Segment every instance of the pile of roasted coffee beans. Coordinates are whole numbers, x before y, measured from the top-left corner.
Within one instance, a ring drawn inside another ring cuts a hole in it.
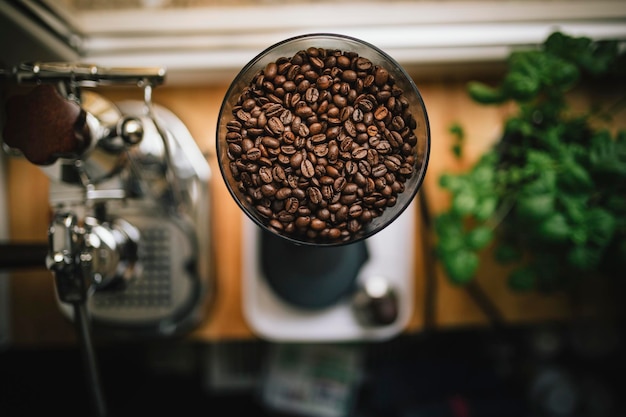
[[[322,243],[349,242],[387,208],[396,205],[398,195],[405,190],[405,183],[414,173],[417,160],[415,128],[416,121],[409,108],[409,102],[393,76],[387,69],[353,52],[311,47],[292,56],[279,58],[264,66],[243,89],[228,121],[226,138],[230,171],[247,203],[264,219],[267,227],[299,240]]]

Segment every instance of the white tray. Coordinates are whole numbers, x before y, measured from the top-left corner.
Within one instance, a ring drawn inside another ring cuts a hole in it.
[[[414,296],[413,283],[414,278],[415,228],[416,209],[414,201],[394,222],[378,233],[366,240],[370,258],[362,267],[357,278],[358,282],[375,275],[384,275],[397,292],[399,313],[396,320],[389,325],[374,327],[363,327],[357,320],[348,301],[339,302],[332,306],[319,310],[300,309],[287,303],[277,296],[267,283],[260,266],[257,245],[259,238],[260,228],[243,214],[242,246],[243,274],[242,290],[244,315],[253,332],[260,338],[278,342],[328,342],[382,340],[389,339],[401,332],[406,326],[413,311]]]

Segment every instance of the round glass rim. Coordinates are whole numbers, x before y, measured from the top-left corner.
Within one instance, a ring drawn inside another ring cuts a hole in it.
[[[296,245],[319,247],[335,247],[353,244],[371,237],[384,229],[396,220],[412,203],[424,182],[430,158],[431,138],[430,124],[426,107],[421,93],[413,79],[397,61],[383,50],[367,41],[351,36],[342,34],[322,32],[314,32],[291,37],[275,43],[264,49],[253,58],[239,71],[230,84],[225,94],[219,109],[216,131],[216,154],[221,175],[226,185],[227,190],[238,206],[245,214],[251,220],[264,231],[285,239]],[[241,76],[247,72],[272,51],[277,49],[286,44],[309,39],[323,39],[352,42],[373,50],[380,55],[400,72],[416,96],[423,118],[425,137],[424,152],[419,171],[415,173],[418,177],[414,188],[410,193],[404,205],[400,207],[390,207],[386,209],[393,209],[393,214],[385,223],[377,227],[362,232],[356,237],[348,240],[330,241],[314,241],[299,239],[290,235],[269,230],[268,226],[251,213],[249,208],[239,199],[228,180],[227,167],[223,166],[221,159],[220,130],[222,125],[221,120],[224,111],[228,104],[228,99],[232,97],[233,90],[238,86]]]

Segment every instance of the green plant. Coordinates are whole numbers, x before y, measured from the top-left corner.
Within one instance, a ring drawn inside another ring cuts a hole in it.
[[[468,92],[472,100],[483,105],[497,105],[512,101],[516,112],[505,120],[502,137],[464,173],[443,173],[438,182],[451,196],[451,206],[435,217],[436,253],[452,283],[463,284],[473,280],[481,260],[481,252],[490,246],[497,262],[510,265],[509,284],[515,290],[558,290],[566,288],[586,276],[624,277],[626,269],[626,131],[611,128],[612,119],[624,103],[626,72],[626,57],[618,41],[594,41],[585,37],[571,37],[555,31],[538,48],[510,53],[507,70],[497,87],[478,82],[468,83]],[[601,85],[622,94],[617,100],[592,105],[582,111],[573,111],[568,103],[568,94],[575,89],[597,90]],[[462,126],[456,124],[449,129],[456,139],[451,152],[460,157],[465,139]]]

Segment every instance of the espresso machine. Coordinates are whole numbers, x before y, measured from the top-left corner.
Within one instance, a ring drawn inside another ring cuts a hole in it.
[[[105,68],[82,63],[35,62],[22,64],[2,74],[8,92],[3,132],[3,149],[11,155],[25,158],[40,168],[50,180],[49,193],[50,215],[46,266],[54,275],[56,297],[60,310],[76,326],[96,416],[105,416],[106,412],[93,345],[93,335],[124,340],[154,339],[184,335],[202,320],[213,297],[214,282],[210,222],[209,165],[187,128],[172,112],[152,102],[153,89],[164,82],[166,71],[162,68]],[[92,90],[108,86],[127,86],[139,90],[141,99],[113,103]]]
[[[78,302],[83,303],[93,327],[100,333],[116,337],[156,337],[178,335],[188,330],[199,322],[212,295],[212,257],[210,238],[208,182],[210,178],[209,165],[183,123],[170,111],[151,102],[153,89],[163,83],[166,73],[163,68],[104,68],[86,64],[48,63],[23,63],[6,76],[23,89],[21,94],[13,94],[7,101],[3,136],[5,149],[10,153],[19,155],[40,167],[50,180],[49,195],[51,218],[48,233],[49,249],[45,264],[55,275],[57,304],[68,318],[75,319],[76,311],[71,307]],[[90,89],[112,85],[139,88],[141,100],[129,100],[113,103]]]

